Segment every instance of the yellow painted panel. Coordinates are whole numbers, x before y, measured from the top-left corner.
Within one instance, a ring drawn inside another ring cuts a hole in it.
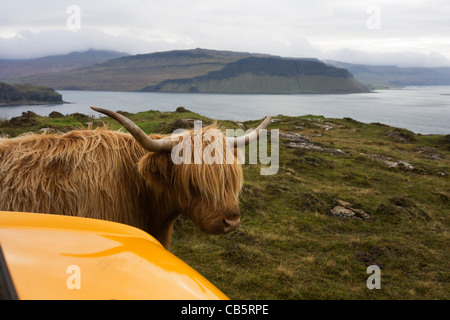
[[[197,272],[164,248],[161,244],[148,234],[139,229],[118,223],[92,219],[45,214],[0,212],[0,241],[19,299],[203,299],[228,299],[223,293]]]

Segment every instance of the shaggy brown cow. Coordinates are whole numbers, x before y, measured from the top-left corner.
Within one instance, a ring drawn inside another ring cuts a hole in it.
[[[171,158],[171,150],[178,142],[159,135],[147,135],[128,119],[114,112],[93,107],[93,109],[108,115],[121,123],[131,134],[103,129],[89,130],[75,130],[63,135],[27,135],[12,139],[0,139],[0,210],[49,213],[101,219],[124,223],[146,230],[165,246],[169,246],[173,223],[180,214],[187,216],[207,233],[221,234],[234,230],[241,224],[238,200],[243,181],[242,166],[235,161],[231,164],[188,164],[184,163],[174,164]],[[266,127],[270,120],[269,116],[258,128],[246,136],[237,138],[249,142],[257,137],[259,130]],[[220,134],[223,141],[223,152],[236,158],[238,154],[231,148],[225,148],[230,138]],[[188,131],[189,142],[194,142],[194,131]],[[204,147],[218,141],[202,141]]]

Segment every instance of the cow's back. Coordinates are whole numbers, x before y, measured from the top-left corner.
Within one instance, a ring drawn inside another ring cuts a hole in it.
[[[137,212],[142,204],[143,183],[136,170],[136,164],[145,152],[130,135],[121,132],[99,129],[95,130],[76,130],[63,135],[28,135],[13,139],[0,139],[0,210],[48,213],[88,217],[115,221],[137,226],[144,224]]]

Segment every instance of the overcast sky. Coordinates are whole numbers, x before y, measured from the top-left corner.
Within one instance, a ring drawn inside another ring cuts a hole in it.
[[[0,5],[0,58],[30,58],[86,50],[90,48],[114,50],[135,54],[180,49],[202,48],[264,53],[293,57],[313,57],[357,63],[376,64],[392,64],[402,66],[450,66],[450,0],[353,0],[347,1],[321,0],[166,0],[162,1],[116,0],[25,1],[19,0],[4,1]]]

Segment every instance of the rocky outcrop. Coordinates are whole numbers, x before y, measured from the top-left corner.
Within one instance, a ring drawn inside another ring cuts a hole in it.
[[[341,218],[352,218],[369,219],[372,217],[362,209],[354,208],[354,207],[351,203],[341,200],[337,200],[338,205],[337,205],[330,210],[330,215]]]
[[[377,161],[383,162],[387,167],[392,168],[402,168],[406,170],[412,170],[414,169],[413,165],[412,165],[406,161],[402,160],[395,160],[391,157],[373,154],[369,154],[361,153],[360,154],[372,160]]]
[[[285,144],[288,148],[295,149],[303,149],[308,151],[324,153],[340,156],[348,156],[345,152],[339,149],[322,147],[318,145],[313,143],[310,137],[305,135],[301,135],[297,133],[279,133],[280,137],[285,140]]]

